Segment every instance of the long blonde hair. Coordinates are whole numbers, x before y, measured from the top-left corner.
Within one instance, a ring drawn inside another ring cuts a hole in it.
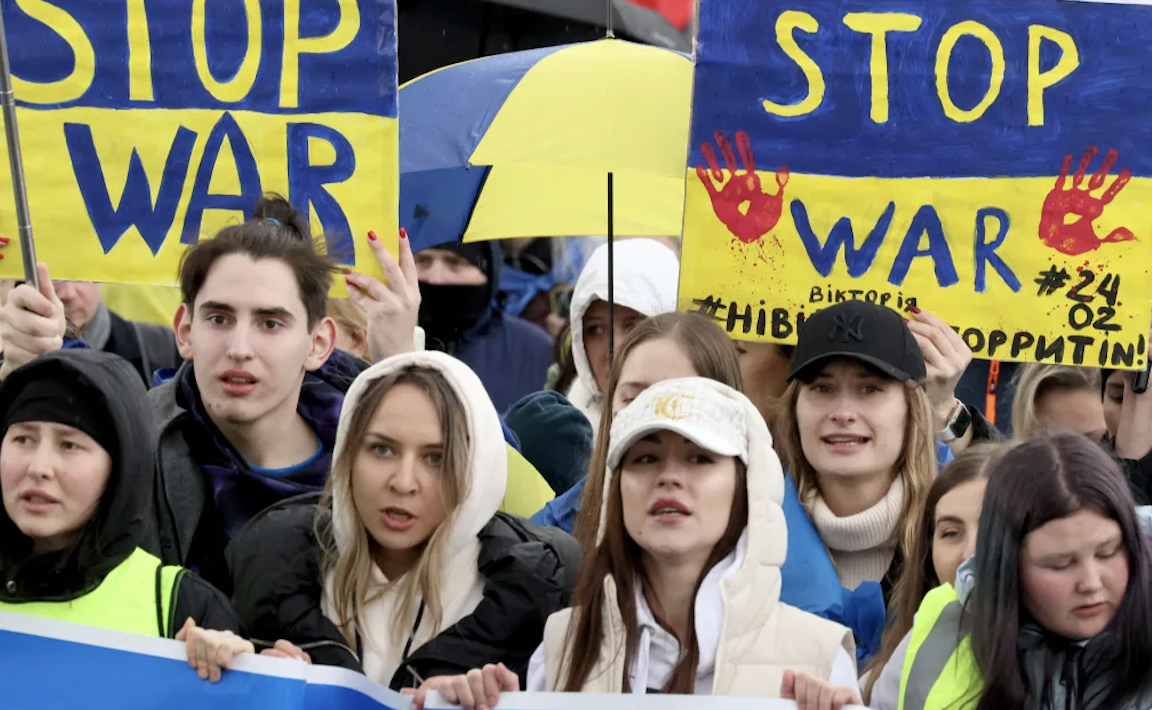
[[[349,642],[355,645],[358,628],[367,633],[364,621],[364,609],[389,592],[397,590],[402,598],[389,630],[391,643],[401,644],[414,625],[421,599],[432,628],[438,632],[443,619],[441,596],[441,565],[460,505],[469,495],[471,484],[471,446],[468,423],[462,402],[441,373],[428,367],[410,366],[387,375],[372,383],[358,402],[349,422],[344,444],[334,461],[315,522],[317,539],[322,546],[321,565],[322,584],[331,577],[331,586],[326,588],[336,616],[333,620]],[[447,517],[427,542],[419,560],[409,572],[383,585],[374,581],[373,541],[358,517],[353,495],[353,470],[373,417],[386,394],[402,383],[418,386],[428,395],[439,413],[444,440],[441,493]],[[338,523],[330,513],[335,502],[342,515],[357,516],[347,545],[339,549],[333,531]]]
[[[1036,403],[1040,396],[1048,392],[1085,390],[1102,399],[1099,369],[1050,364],[1025,364],[1019,370],[1012,411],[1012,429],[1015,437],[1022,440],[1042,434],[1045,428],[1037,419]]]
[[[922,387],[902,387],[906,396],[907,413],[901,453],[894,466],[904,488],[904,497],[899,521],[895,533],[901,554],[905,556],[913,549],[918,529],[918,517],[937,472],[936,447],[936,433],[933,415],[928,398]],[[800,501],[810,510],[811,503],[820,489],[818,474],[807,459],[803,451],[796,413],[797,402],[803,383],[797,380],[790,383],[782,398],[777,413],[776,431],[783,460],[795,482]]]

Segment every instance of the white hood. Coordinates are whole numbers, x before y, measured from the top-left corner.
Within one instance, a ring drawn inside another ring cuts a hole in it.
[[[429,351],[394,356],[372,366],[357,378],[346,395],[340,418],[334,460],[342,455],[351,418],[364,394],[373,382],[412,365],[436,370],[445,378],[464,407],[471,449],[467,489],[455,518],[455,524],[443,554],[440,572],[443,617],[440,628],[432,628],[430,615],[426,615],[414,636],[412,651],[472,612],[483,595],[483,581],[478,572],[479,541],[477,535],[498,511],[507,487],[507,453],[500,418],[479,378],[463,363],[441,352]],[[402,649],[389,641],[388,632],[399,601],[399,593],[394,589],[365,607],[364,653],[363,664],[366,676],[387,687],[402,660]],[[355,510],[347,510],[339,495],[333,498],[333,529],[337,548],[342,552],[348,548],[354,535],[360,534],[362,524]],[[387,582],[374,566],[377,582]],[[326,580],[327,596],[330,600],[331,580]]]
[[[410,366],[419,366],[438,371],[447,381],[465,408],[471,446],[471,465],[468,473],[469,489],[459,509],[451,544],[446,551],[446,560],[459,548],[462,541],[475,539],[477,535],[496,513],[506,492],[507,480],[507,454],[503,431],[498,414],[478,376],[467,365],[437,350],[398,355],[377,363],[359,375],[346,394],[340,418],[333,459],[340,459],[346,444],[346,436],[351,418],[364,394],[373,382]],[[339,549],[344,550],[360,523],[355,511],[343,511],[334,502],[333,512],[335,540]]]
[[[570,401],[588,415],[595,428],[599,424],[600,401],[603,393],[597,388],[584,347],[583,316],[595,300],[608,300],[608,250],[614,247],[614,302],[649,317],[676,311],[679,274],[679,262],[674,252],[665,245],[651,239],[626,239],[603,245],[592,254],[581,273],[573,292],[570,314],[574,362],[581,387],[572,386]]]

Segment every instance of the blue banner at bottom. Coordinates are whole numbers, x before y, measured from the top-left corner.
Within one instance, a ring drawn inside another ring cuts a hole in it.
[[[360,674],[338,668],[310,666],[300,662],[256,656],[240,656],[216,684],[200,680],[187,663],[184,644],[169,640],[144,637],[0,612],[0,706],[5,710],[280,710],[410,710],[411,699],[372,683]]]

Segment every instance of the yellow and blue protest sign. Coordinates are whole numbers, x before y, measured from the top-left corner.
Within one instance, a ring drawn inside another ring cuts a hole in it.
[[[734,338],[791,343],[807,315],[832,303],[858,298],[907,312],[916,307],[933,312],[958,330],[978,358],[1136,369],[1145,365],[1152,308],[1152,79],[1152,7],[1043,0],[797,0],[787,3],[704,0],[700,5],[691,148],[688,166],[680,307],[716,318]]]
[[[329,255],[337,262],[377,274],[379,269],[364,238],[373,229],[394,249],[398,222],[398,146],[395,0],[244,0],[240,2],[93,2],[89,0],[0,0],[7,31],[22,148],[37,254],[57,278],[148,284],[172,284],[183,249],[225,226],[242,222],[263,192],[281,193],[323,230]],[[5,168],[0,171],[0,192],[10,203],[0,202],[0,234],[16,236],[11,179]],[[1,276],[18,276],[21,262],[15,239],[0,267]]]

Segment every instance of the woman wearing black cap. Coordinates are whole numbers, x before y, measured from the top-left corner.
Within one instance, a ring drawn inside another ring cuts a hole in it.
[[[972,356],[962,339],[939,319],[915,309],[907,322],[894,310],[861,301],[847,301],[811,315],[801,331],[776,429],[784,459],[845,587],[853,589],[866,582],[881,582],[886,602],[906,551],[911,546],[917,518],[938,467],[937,447],[947,443],[955,452],[965,447],[972,438],[970,412],[953,396],[955,385]]]
[[[108,353],[89,350],[62,350],[45,355],[12,373],[0,389],[0,498],[0,610],[144,635],[187,641],[189,663],[204,678],[215,682],[237,653],[254,652],[251,644],[238,636],[240,623],[225,596],[183,568],[166,566],[142,548],[153,492],[153,464],[148,445],[150,428],[144,413],[145,387],[128,362]]]

